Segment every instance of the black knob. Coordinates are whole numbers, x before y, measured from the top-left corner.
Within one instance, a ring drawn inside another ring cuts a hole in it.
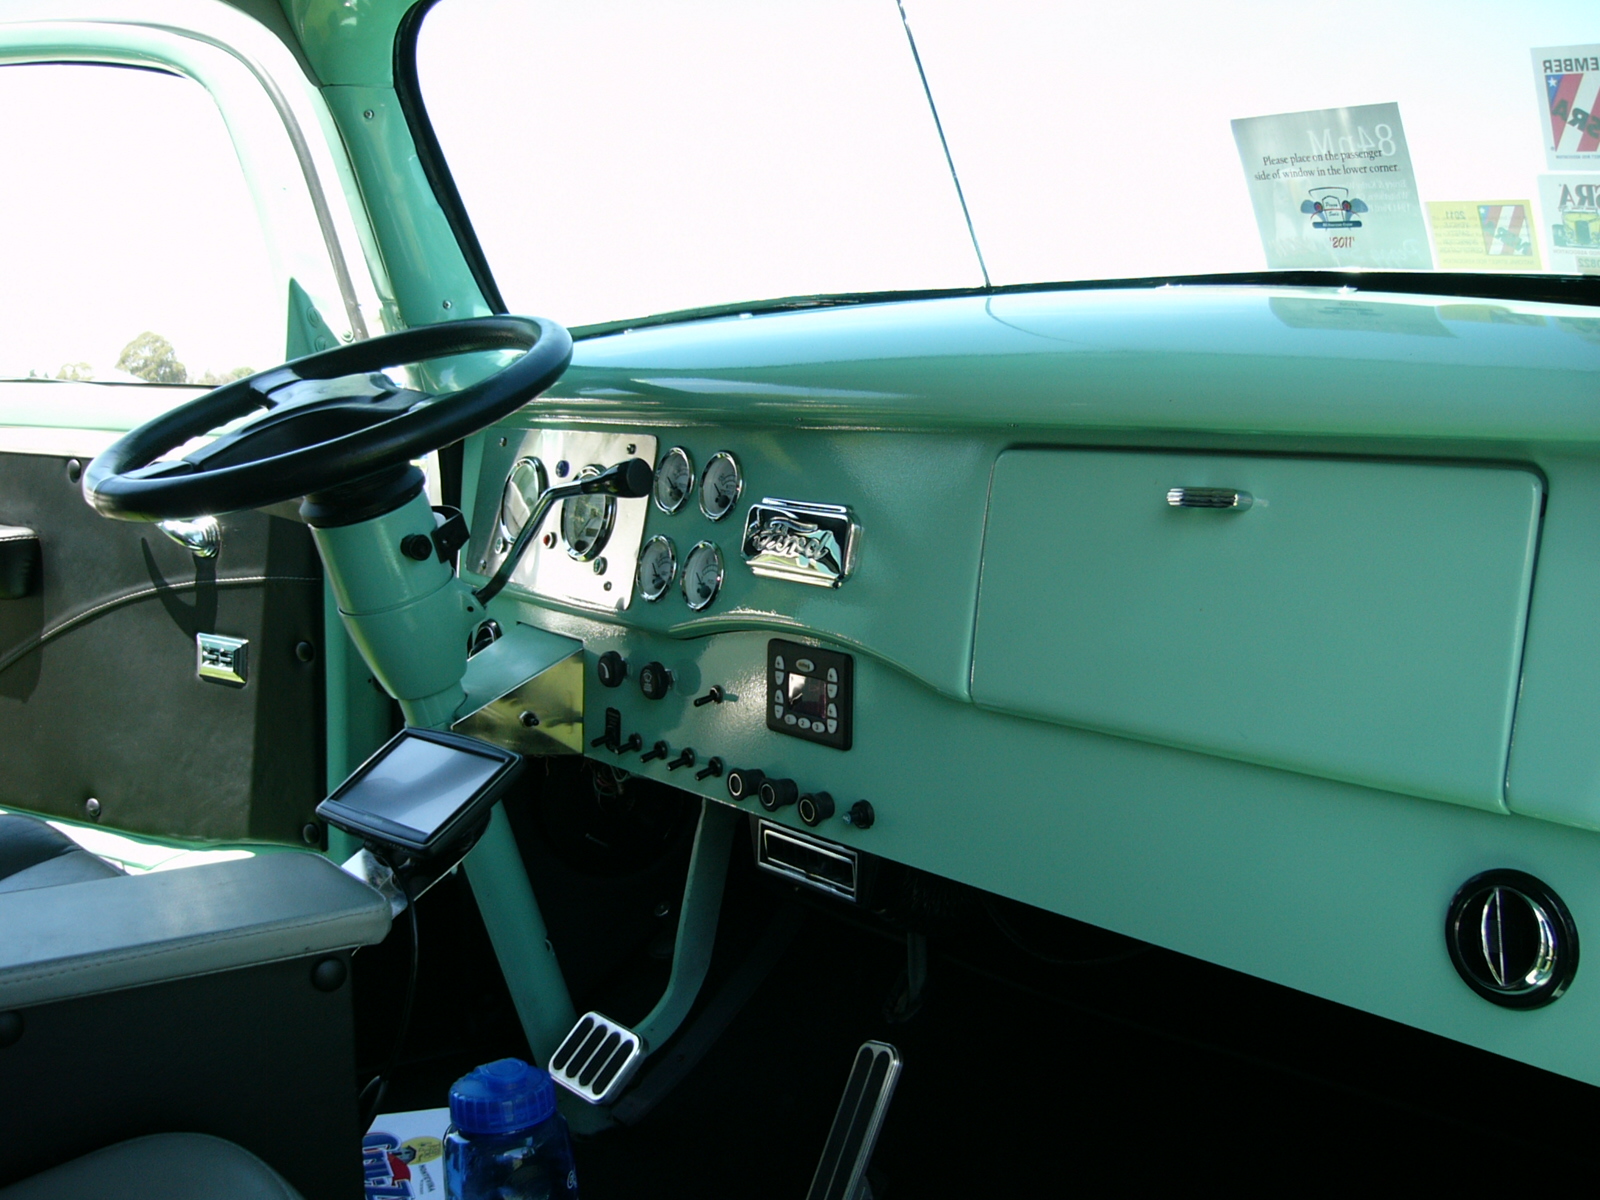
[[[800,818],[807,826],[815,827],[834,815],[835,803],[831,795],[824,791],[800,795],[797,810]]]
[[[723,774],[724,764],[720,757],[713,756],[709,759],[705,768],[696,773],[696,779],[702,781],[710,777],[719,777]]]
[[[400,545],[401,553],[407,557],[417,561],[426,561],[434,554],[434,547],[432,541],[427,535],[414,533],[402,538]]]
[[[640,750],[643,745],[641,734],[635,732],[613,749],[619,754]]]
[[[863,799],[855,802],[844,816],[846,823],[863,830],[871,828],[875,821],[875,812],[871,803]]]
[[[730,797],[736,801],[743,801],[757,794],[766,777],[763,772],[755,769],[732,769],[727,775],[726,784]]]
[[[627,662],[617,651],[607,651],[599,656],[596,664],[598,677],[602,685],[609,688],[615,688],[622,684],[627,674]]]
[[[667,764],[667,769],[671,771],[683,767],[693,767],[697,758],[692,748],[685,747],[676,758]]]
[[[664,741],[657,741],[650,751],[641,754],[641,762],[645,762],[666,758],[669,752],[669,745]]]
[[[758,790],[758,797],[762,807],[769,811],[775,811],[782,807],[794,804],[798,797],[798,787],[792,779],[768,779],[763,781]]]
[[[651,700],[661,700],[672,687],[672,675],[660,662],[649,662],[639,669],[639,685],[644,696]]]
[[[693,702],[694,707],[700,707],[710,703],[722,704],[724,696],[723,691],[719,686],[712,686],[705,695],[697,698]]]

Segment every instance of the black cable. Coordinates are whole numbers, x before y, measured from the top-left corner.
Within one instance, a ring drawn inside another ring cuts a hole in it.
[[[362,1129],[364,1134],[376,1116],[386,1094],[390,1079],[398,1067],[411,1020],[418,979],[419,941],[416,900],[407,903],[408,924],[410,933],[410,954],[409,971],[398,1030],[390,1057],[384,1067],[361,1091],[357,1100],[362,1113]]]

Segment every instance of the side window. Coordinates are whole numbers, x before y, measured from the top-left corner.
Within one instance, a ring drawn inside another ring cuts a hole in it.
[[[279,290],[256,208],[224,121],[208,91],[190,79],[159,71],[95,65],[26,64],[0,67],[0,358],[0,379],[73,379],[107,383],[207,386],[273,365],[284,357],[287,299]]]

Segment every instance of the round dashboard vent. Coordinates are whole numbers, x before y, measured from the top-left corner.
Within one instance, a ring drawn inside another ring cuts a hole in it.
[[[1547,885],[1525,872],[1498,868],[1472,877],[1457,891],[1448,908],[1445,937],[1452,962],[1467,985],[1487,1000],[1506,1007],[1524,1009],[1540,1007],[1557,999],[1566,989],[1577,971],[1579,946],[1576,927],[1564,903]]]

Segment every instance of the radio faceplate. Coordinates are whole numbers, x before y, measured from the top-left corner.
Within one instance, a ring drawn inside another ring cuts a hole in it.
[[[853,709],[853,660],[850,655],[773,638],[767,645],[767,689],[766,724],[770,730],[848,751],[852,743]]]

